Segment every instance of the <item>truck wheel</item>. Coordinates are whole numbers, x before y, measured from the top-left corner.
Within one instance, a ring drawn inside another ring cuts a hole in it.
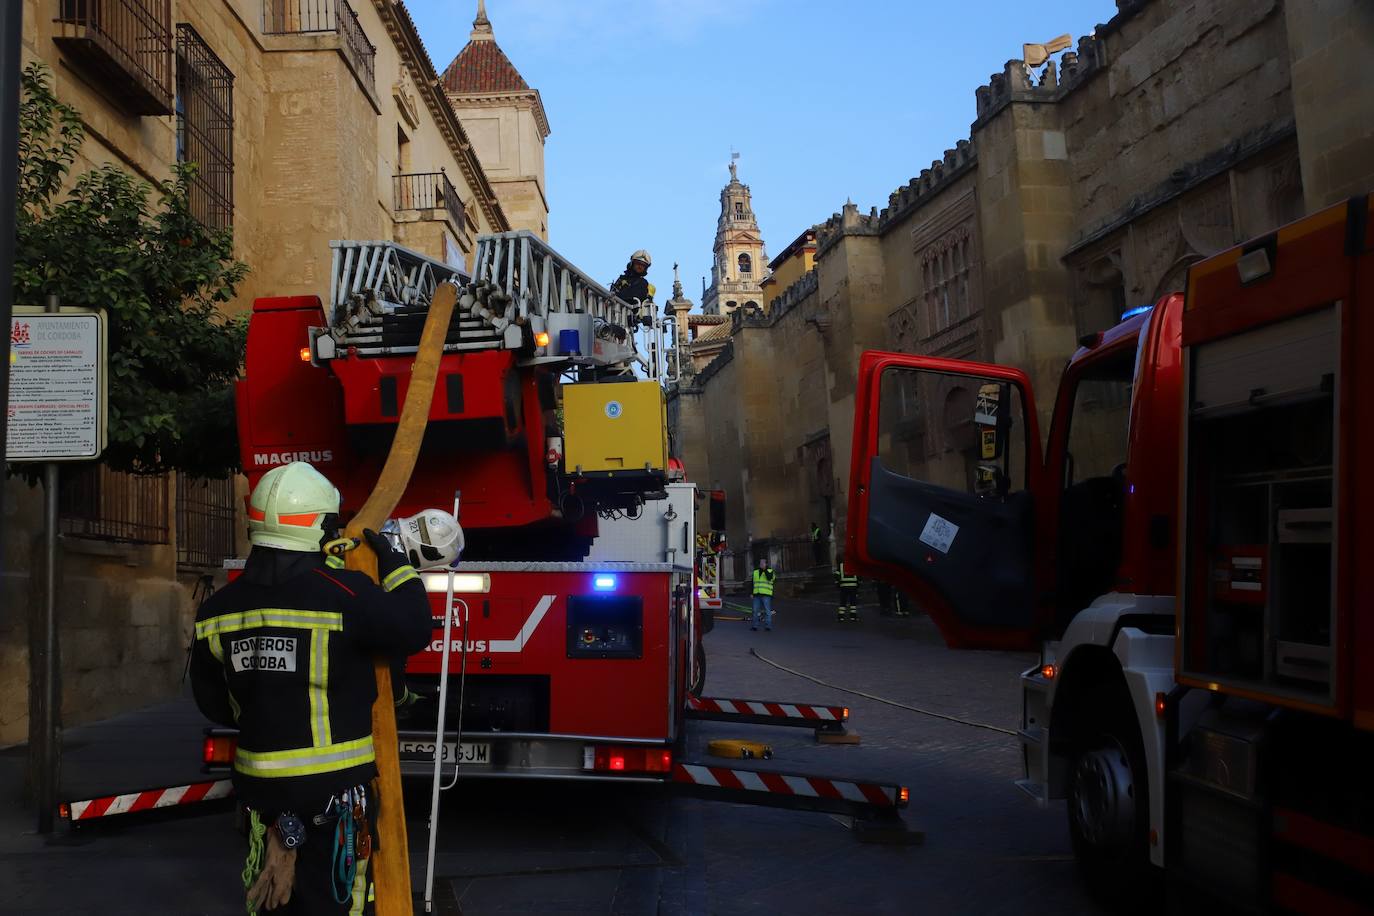
[[[1148,842],[1149,816],[1148,780],[1143,747],[1133,716],[1127,711],[1104,719],[1108,725],[1094,738],[1080,746],[1072,759],[1067,788],[1067,808],[1069,832],[1081,875],[1096,897],[1125,911],[1143,911],[1159,894],[1159,877],[1149,860]]]
[[[706,678],[706,655],[703,643],[697,642],[690,682],[690,692],[696,696],[701,696]]]

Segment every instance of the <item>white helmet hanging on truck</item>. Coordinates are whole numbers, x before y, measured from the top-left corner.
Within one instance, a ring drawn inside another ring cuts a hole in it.
[[[399,543],[399,548],[408,558],[412,566],[418,569],[445,567],[456,563],[461,556],[465,543],[464,533],[457,519],[451,513],[438,509],[428,509],[409,517],[395,520],[384,526],[383,533],[390,535]]]

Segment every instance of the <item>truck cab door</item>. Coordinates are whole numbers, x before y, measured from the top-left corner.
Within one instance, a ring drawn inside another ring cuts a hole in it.
[[[995,365],[872,351],[862,354],[857,392],[846,537],[846,559],[860,575],[881,579],[905,591],[933,618],[949,646],[966,648],[1017,648],[1034,646],[1038,628],[1035,495],[1043,476],[1043,462],[1030,382],[1020,370]]]

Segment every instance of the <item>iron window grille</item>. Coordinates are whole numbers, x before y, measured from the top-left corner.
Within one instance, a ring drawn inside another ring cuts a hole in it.
[[[264,0],[263,15],[263,34],[297,34],[327,32],[335,32],[339,35],[346,54],[361,71],[360,75],[368,85],[375,87],[375,48],[368,39],[355,12],[346,0]]]
[[[88,463],[64,465],[61,470],[59,493],[59,529],[63,534],[94,539],[135,543],[163,544],[169,541],[167,475],[140,476],[111,470],[103,464]]]
[[[443,170],[438,172],[398,174],[393,177],[394,191],[394,206],[397,211],[420,211],[444,209],[456,232],[461,235],[466,231],[467,224],[465,206]]]
[[[235,555],[236,518],[235,480],[231,478],[220,480],[194,478],[178,474],[176,510],[177,560],[179,565],[197,567],[219,567],[223,561]]]
[[[177,27],[177,157],[179,162],[195,162],[199,168],[191,183],[189,204],[193,215],[208,228],[219,230],[231,228],[233,223],[233,74],[190,25],[181,22]]]
[[[130,112],[139,115],[166,115],[172,113],[173,93],[172,79],[171,0],[58,0],[54,40],[74,63],[98,78],[100,87]]]

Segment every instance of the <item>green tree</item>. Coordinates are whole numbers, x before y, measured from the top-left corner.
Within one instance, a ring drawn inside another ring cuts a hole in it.
[[[141,473],[177,470],[199,477],[223,477],[239,468],[234,421],[233,384],[242,367],[247,321],[226,319],[218,308],[232,299],[248,268],[233,257],[231,232],[209,230],[191,214],[188,192],[196,167],[179,163],[168,180],[152,185],[111,164],[82,173],[62,192],[85,137],[78,111],[56,99],[46,67],[33,62],[23,70],[20,112],[20,157],[14,302],[42,304],[46,294],[56,293],[63,304],[102,308],[109,315],[109,445],[103,458],[113,469]]]

